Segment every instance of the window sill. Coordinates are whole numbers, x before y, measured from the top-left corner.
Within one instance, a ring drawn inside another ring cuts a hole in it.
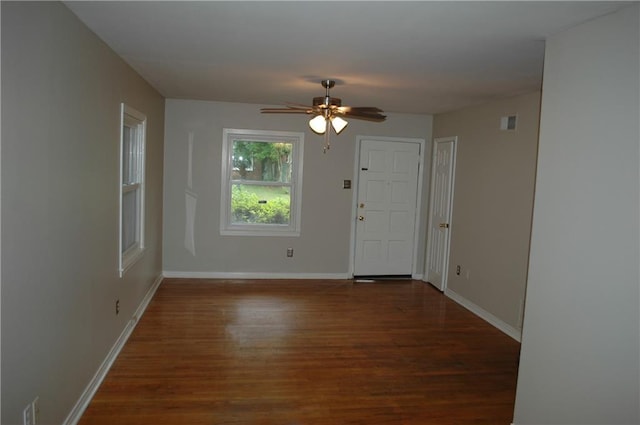
[[[121,279],[127,270],[128,270],[143,257],[145,250],[144,248],[134,248],[124,253],[121,260],[121,266],[119,272]]]
[[[260,237],[264,236],[273,237],[300,237],[300,230],[280,230],[266,229],[260,228],[262,229],[221,229],[220,234],[224,236],[253,236]]]

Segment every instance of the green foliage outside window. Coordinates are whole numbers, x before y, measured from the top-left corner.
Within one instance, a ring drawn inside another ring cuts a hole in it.
[[[247,141],[237,140],[233,142],[233,166],[238,169],[242,179],[247,178],[247,171],[254,169],[254,163],[259,163],[262,175],[258,178],[254,176],[250,179],[266,181],[271,181],[290,182],[291,174],[289,160],[293,145],[291,143],[277,142]]]
[[[246,185],[233,185],[232,190],[231,202],[232,222],[237,223],[276,224],[288,224],[290,215],[290,199],[287,197],[275,197],[263,203],[258,195]]]

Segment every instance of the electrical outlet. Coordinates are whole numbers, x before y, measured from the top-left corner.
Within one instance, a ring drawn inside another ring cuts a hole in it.
[[[287,252],[286,254],[288,258],[293,257],[293,248],[287,248]]]
[[[120,311],[120,303],[119,299],[117,299],[115,305],[115,311],[116,315],[118,315]]]
[[[460,275],[461,273],[461,267],[462,266],[458,265],[456,267],[456,275]]]

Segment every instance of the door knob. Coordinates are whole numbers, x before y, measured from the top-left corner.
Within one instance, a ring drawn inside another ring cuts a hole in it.
[[[440,223],[439,226],[441,228],[449,228],[449,224],[447,223]]]
[[[359,217],[358,215],[358,220],[360,221],[364,221],[365,217],[364,219],[364,216],[360,215]]]

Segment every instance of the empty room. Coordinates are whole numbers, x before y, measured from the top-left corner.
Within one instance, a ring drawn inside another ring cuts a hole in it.
[[[640,423],[640,8],[639,2],[330,1],[35,2],[1,1],[1,282],[1,424],[384,424],[626,425]]]

